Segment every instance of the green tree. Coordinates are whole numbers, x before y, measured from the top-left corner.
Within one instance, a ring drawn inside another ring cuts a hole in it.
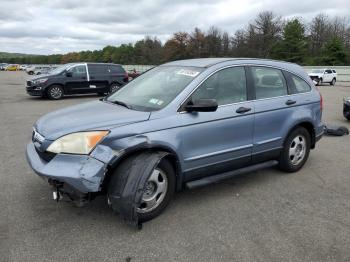
[[[343,43],[338,37],[334,37],[328,41],[327,42],[324,47],[323,52],[322,62],[326,65],[342,65],[346,64],[346,51],[344,47]]]
[[[305,31],[304,26],[297,18],[291,19],[293,20],[288,21],[283,30],[282,40],[276,44],[273,53],[274,58],[281,59],[292,62],[299,63],[303,63],[306,54],[307,48],[307,41],[305,35]]]

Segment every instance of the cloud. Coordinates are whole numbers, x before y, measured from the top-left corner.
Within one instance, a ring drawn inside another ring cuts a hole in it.
[[[238,29],[245,27],[249,21],[253,20],[258,12],[269,10],[286,18],[297,16],[308,22],[317,14],[322,12],[331,15],[348,16],[350,8],[346,0],[324,1],[315,0],[303,1],[297,3],[293,0],[262,0],[258,1],[250,0],[243,1],[225,0],[214,1],[210,0],[142,0],[138,1],[122,0],[52,0],[48,1],[36,0],[2,0],[0,12],[0,51],[46,54],[55,53],[63,53],[91,49],[99,49],[107,45],[118,45],[124,43],[132,43],[142,38],[146,35],[155,36],[164,41],[176,31],[192,31],[196,26],[206,31],[212,24],[232,34]]]

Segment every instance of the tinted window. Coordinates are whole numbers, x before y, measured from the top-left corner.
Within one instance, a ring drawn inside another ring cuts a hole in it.
[[[224,69],[214,74],[202,83],[200,87],[193,93],[192,98],[193,101],[199,99],[216,99],[218,104],[221,105],[239,102],[247,100],[245,71],[243,67],[233,67]]]
[[[73,76],[79,76],[86,75],[86,69],[85,65],[77,65],[79,66],[75,66],[69,69],[68,72],[72,72]]]
[[[332,70],[333,73],[336,73],[336,70]]]
[[[106,65],[88,65],[90,75],[91,74],[107,74],[108,72],[108,66]]]
[[[325,72],[329,74],[333,73],[332,72],[331,70],[326,70]]]
[[[115,65],[110,65],[108,69],[109,72],[113,74],[124,74],[125,72],[125,71],[121,66]]]
[[[305,81],[298,77],[297,76],[291,75],[292,82],[293,86],[294,84],[293,93],[302,93],[307,92],[311,90],[311,88]]]
[[[288,95],[286,82],[282,73],[281,70],[271,68],[261,67],[251,67],[252,73],[256,91],[256,99],[268,98],[281,96]]]

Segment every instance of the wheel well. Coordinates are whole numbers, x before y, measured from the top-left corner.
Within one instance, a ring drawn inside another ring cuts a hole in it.
[[[106,172],[104,180],[102,186],[102,192],[106,192],[111,176],[115,169],[123,162],[127,159],[138,154],[145,152],[158,152],[160,151],[170,153],[163,158],[166,159],[170,162],[174,169],[176,177],[176,186],[177,190],[180,190],[182,185],[182,180],[180,175],[181,173],[181,169],[179,160],[175,153],[170,150],[167,149],[162,147],[155,147],[153,148],[140,148],[129,152],[121,156],[113,165],[109,166],[108,167],[108,171]]]
[[[123,85],[117,81],[114,81],[110,83],[110,86],[114,84],[117,84],[119,86]]]
[[[311,147],[312,149],[315,148],[316,139],[315,138],[315,130],[313,124],[309,122],[303,122],[301,123],[300,123],[291,130],[291,131],[299,127],[303,127],[304,128],[309,132],[311,140]]]

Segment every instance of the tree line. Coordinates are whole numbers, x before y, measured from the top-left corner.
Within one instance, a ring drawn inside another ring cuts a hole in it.
[[[74,52],[65,54],[43,55],[33,55],[10,57],[0,57],[0,61],[11,63],[34,64],[60,64],[72,62],[110,62],[122,64],[142,64],[155,65],[174,60],[207,57],[244,57],[267,58],[289,61],[304,65],[350,65],[350,27],[349,22],[346,18],[338,17],[330,17],[325,14],[319,14],[313,18],[311,22],[305,23],[302,18],[297,17],[289,19],[284,19],[270,11],[265,11],[258,14],[245,28],[237,30],[233,35],[213,26],[206,31],[196,28],[191,32],[176,32],[163,44],[158,38],[147,36],[133,44],[123,44],[119,46],[106,46],[101,50]]]

